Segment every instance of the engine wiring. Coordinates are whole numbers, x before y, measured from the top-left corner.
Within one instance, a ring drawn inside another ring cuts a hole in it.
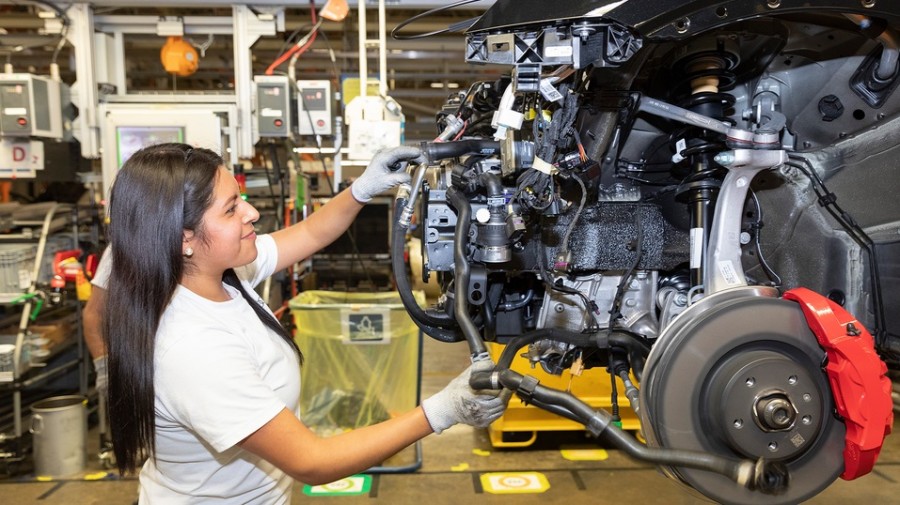
[[[560,149],[570,144],[570,139],[575,139],[582,161],[586,161],[587,157],[573,127],[579,108],[579,99],[577,93],[569,93],[570,85],[565,83],[559,86],[559,91],[563,96],[563,103],[553,112],[549,121],[544,116],[544,109],[539,100],[535,107],[536,113],[532,123],[532,132],[534,144],[534,163],[532,167],[521,174],[517,180],[517,189],[514,197],[523,207],[541,211],[549,209],[555,199],[555,185],[552,177],[558,170],[555,164]]]
[[[627,270],[623,274],[617,286],[612,306],[609,312],[610,316],[607,332],[612,333],[617,320],[622,316],[621,311],[621,307],[626,288],[639,265],[643,254],[643,220],[642,205],[639,204],[635,213],[635,236],[633,246],[635,254],[634,259]]]
[[[587,198],[587,190],[583,181],[579,175],[573,173],[571,177],[576,181],[580,188],[581,194],[579,205],[566,231],[562,243],[563,251],[562,258],[568,258],[569,252],[569,247],[570,239],[576,225],[579,220],[585,206]]]
[[[547,270],[543,261],[537,261],[540,277],[547,288],[562,293],[578,296],[584,305],[584,309],[591,321],[590,326],[586,331],[589,332],[594,332],[598,331],[600,327],[595,315],[599,313],[599,309],[596,303],[580,290],[567,286],[561,283],[561,279],[554,281]]]

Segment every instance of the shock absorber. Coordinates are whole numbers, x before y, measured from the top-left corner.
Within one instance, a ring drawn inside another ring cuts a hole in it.
[[[721,167],[713,161],[715,154],[726,149],[721,135],[710,131],[692,127],[684,131],[684,135],[676,139],[676,156],[684,159],[688,168],[679,170],[673,166],[673,174],[682,179],[676,198],[689,205],[691,232],[690,270],[692,286],[703,285],[703,258],[708,244],[708,232],[712,224],[716,200],[721,182]],[[739,54],[735,42],[723,37],[701,41],[701,46],[687,46],[676,61],[674,69],[677,75],[683,76],[676,89],[687,96],[678,105],[693,112],[724,121],[728,118],[727,111],[735,105],[735,96],[724,92],[734,88],[736,80],[734,70],[739,62]]]

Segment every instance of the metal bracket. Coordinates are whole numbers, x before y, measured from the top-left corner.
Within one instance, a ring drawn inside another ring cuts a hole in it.
[[[73,135],[81,142],[81,152],[83,157],[91,159],[100,157],[99,130],[97,111],[98,107],[98,93],[94,71],[95,65],[93,13],[90,5],[83,3],[77,3],[70,6],[66,12],[71,24],[65,38],[73,45],[75,54],[76,80],[72,86],[72,102],[78,107],[79,113],[73,129]]]
[[[253,120],[252,99],[253,91],[252,78],[253,74],[250,48],[262,36],[272,36],[276,34],[276,23],[279,18],[283,25],[283,10],[277,14],[269,13],[258,15],[248,7],[243,5],[233,5],[235,94],[237,98],[238,116],[236,142],[232,149],[235,158],[251,158],[254,153],[254,146],[259,138],[252,128]]]

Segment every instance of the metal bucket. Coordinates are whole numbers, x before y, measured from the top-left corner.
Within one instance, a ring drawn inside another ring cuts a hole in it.
[[[80,473],[85,469],[87,425],[86,412],[87,398],[76,395],[69,395],[48,398],[35,403],[30,407],[33,412],[30,431],[33,435],[34,449],[35,476],[64,477]]]

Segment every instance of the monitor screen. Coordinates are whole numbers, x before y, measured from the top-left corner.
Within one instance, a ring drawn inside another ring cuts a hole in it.
[[[391,203],[383,203],[371,202],[364,206],[346,233],[342,234],[337,240],[320,251],[323,254],[390,254],[390,240],[389,233],[392,207]],[[348,237],[348,233],[353,235],[353,241]]]
[[[173,142],[183,143],[185,138],[184,127],[178,126],[116,126],[117,146],[117,163],[119,168],[137,151],[144,147],[160,143]]]

